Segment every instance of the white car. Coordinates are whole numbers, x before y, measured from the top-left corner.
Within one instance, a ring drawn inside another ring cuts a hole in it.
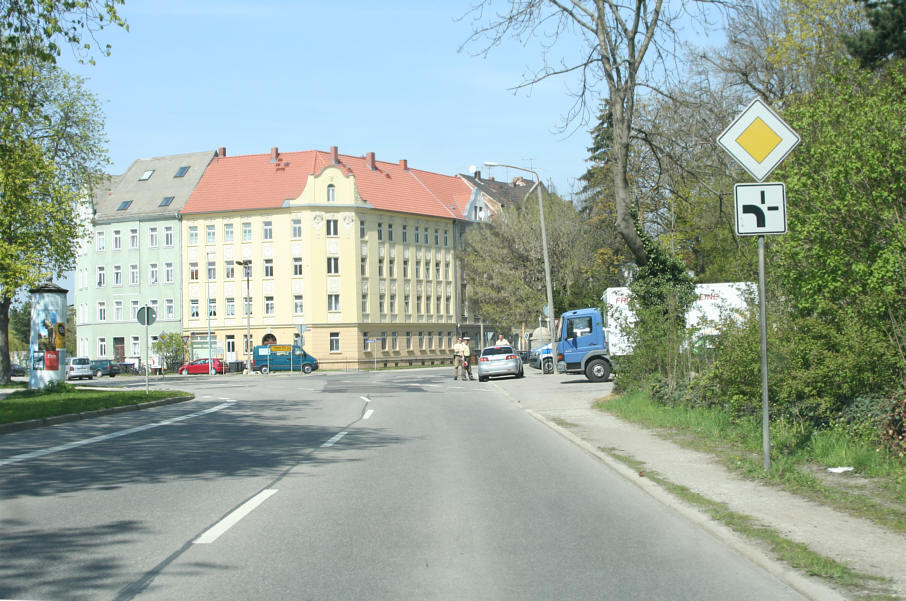
[[[65,376],[67,380],[72,379],[82,379],[84,378],[93,379],[94,375],[89,358],[81,357],[72,357],[67,360],[66,371]]]

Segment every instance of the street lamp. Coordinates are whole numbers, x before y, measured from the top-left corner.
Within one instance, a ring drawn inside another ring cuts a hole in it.
[[[206,254],[207,263],[205,267],[207,272],[206,285],[206,296],[207,328],[208,358],[209,375],[214,374],[212,356],[211,325],[210,280],[211,282],[211,268],[214,261],[214,251],[208,250]]]
[[[496,166],[509,168],[530,173],[535,176],[535,183],[531,189],[525,194],[525,200],[529,197],[533,189],[537,188],[537,193],[539,206],[544,265],[545,269],[546,291],[548,309],[547,314],[547,322],[549,334],[549,341],[551,348],[551,364],[552,368],[551,373],[555,373],[554,367],[556,359],[556,353],[553,341],[552,315],[553,311],[552,290],[548,249],[542,196],[540,182],[540,177],[536,171],[511,165],[488,161],[484,161],[484,165],[490,167]],[[543,355],[542,358],[542,373],[544,373],[543,364]]]
[[[250,290],[250,267],[252,263],[252,259],[247,259],[242,261],[236,261],[236,265],[241,266],[245,272],[247,287],[247,294],[243,304],[246,313],[247,321],[247,336],[245,345],[246,363],[246,373],[251,374],[250,360],[251,362],[250,348],[252,348],[250,330],[250,320],[251,310],[250,303],[251,299]]]

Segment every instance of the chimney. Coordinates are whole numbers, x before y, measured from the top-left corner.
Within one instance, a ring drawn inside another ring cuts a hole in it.
[[[333,164],[339,164],[338,151],[338,147],[336,146],[331,146],[331,159]]]
[[[473,176],[475,179],[480,181],[481,179],[481,172],[480,170],[476,170],[473,175]]]
[[[226,149],[225,147],[221,147],[217,150],[216,155],[218,157],[225,157],[226,155]]]
[[[408,170],[408,163],[406,159],[401,159],[400,162],[400,167],[404,170]]]
[[[376,171],[375,158],[375,152],[369,152],[366,156],[366,164],[371,171]]]
[[[271,150],[271,159],[274,163],[277,159],[279,154],[278,149],[277,147],[272,147]]]

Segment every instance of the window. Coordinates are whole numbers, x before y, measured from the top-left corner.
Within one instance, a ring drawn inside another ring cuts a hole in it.
[[[328,302],[328,310],[333,312],[340,311],[340,294],[328,294],[327,300]]]
[[[301,257],[293,257],[293,276],[303,276],[303,265]]]
[[[243,270],[243,277],[250,279],[252,276],[252,265],[251,260],[248,260],[248,263],[243,265],[244,269]]]
[[[445,229],[443,233],[443,244],[446,248],[448,245],[448,230]]]
[[[170,205],[173,201],[175,197],[173,196],[168,196],[163,198],[159,204],[160,207],[166,207]]]
[[[440,313],[441,315],[442,303],[442,296],[438,295],[435,300],[435,313],[439,315]]]
[[[409,260],[404,258],[403,263],[403,278],[409,278]]]
[[[264,274],[263,274],[265,278],[273,278],[274,272],[273,259],[265,259],[264,262]]]
[[[410,312],[410,295],[406,294],[404,297],[404,312],[407,314],[411,313]]]
[[[167,319],[173,319],[175,316],[175,305],[173,299],[165,299],[165,314]]]
[[[112,285],[116,287],[122,286],[122,269],[120,265],[115,265],[113,268],[113,281]]]
[[[329,346],[330,352],[340,352],[340,332],[329,332]]]
[[[226,343],[226,352],[230,354],[234,354],[236,349],[235,342],[235,335],[226,335],[225,339]]]
[[[235,297],[225,297],[225,317],[231,317],[235,316]]]
[[[429,331],[427,335],[427,347],[425,348],[431,349],[435,348],[434,347],[433,336],[433,332]]]
[[[421,277],[421,262],[416,260],[415,265],[415,276],[417,279]]]
[[[379,297],[379,312],[381,313],[385,313],[386,301],[386,295],[384,294],[380,294]]]
[[[105,232],[101,231],[97,231],[95,236],[96,240],[96,251],[101,252],[105,251]]]
[[[331,203],[336,201],[335,191],[335,187],[332,183],[327,186],[327,202]]]
[[[294,295],[294,314],[303,314],[303,295]]]
[[[393,331],[391,334],[391,347],[394,351],[398,350],[398,335],[397,331]]]
[[[424,334],[422,331],[418,331],[418,348],[424,350],[425,348],[424,342],[425,344]]]
[[[96,271],[96,286],[100,288],[105,286],[105,270],[104,266],[97,266]]]
[[[235,265],[234,261],[230,260],[225,262],[225,270],[224,274],[225,279],[235,279]]]
[[[174,279],[173,262],[166,262],[164,266],[165,273],[164,278],[165,283],[174,283]]]
[[[208,317],[216,317],[217,313],[216,304],[216,298],[208,298]]]
[[[199,318],[199,301],[196,299],[190,299],[190,318],[195,318],[195,319]]]
[[[97,351],[99,357],[105,357],[107,354],[106,338],[97,338]]]
[[[139,285],[139,269],[137,264],[130,265],[129,282],[130,285]]]
[[[191,262],[189,265],[189,281],[199,281],[199,270],[197,262]]]
[[[198,242],[198,226],[190,226],[188,229],[189,236],[188,245],[196,245]]]
[[[439,231],[436,227],[434,230],[434,245],[437,246],[439,245]]]
[[[130,355],[133,356],[137,356],[141,355],[140,340],[139,336],[131,336]]]
[[[327,273],[330,275],[334,275],[339,274],[339,257],[327,257]]]
[[[416,299],[416,313],[421,313],[422,311],[422,296],[417,294]]]
[[[149,248],[156,248],[158,245],[158,227],[150,227],[149,230]]]
[[[292,229],[291,233],[293,239],[300,239],[302,236],[302,224],[301,219],[292,219]]]
[[[406,349],[408,350],[412,350],[412,333],[407,331],[406,336]]]
[[[139,243],[139,236],[138,229],[130,229],[130,233],[129,246],[130,249],[138,249]]]
[[[391,293],[390,298],[390,303],[388,312],[391,313],[395,313],[396,311],[396,295]]]
[[[391,223],[392,224],[388,224],[388,239],[389,243],[394,241],[393,230],[393,224]]]
[[[233,223],[226,223],[223,227],[223,234],[224,242],[231,243],[234,241]]]
[[[367,259],[363,257],[360,261],[360,273],[363,277],[367,275]]]
[[[379,259],[378,262],[378,276],[383,278],[384,274],[384,259]]]
[[[149,284],[154,285],[158,284],[158,265],[155,263],[151,263],[149,266]]]
[[[441,265],[440,261],[436,261],[435,264],[435,279],[440,280],[441,275],[441,271],[440,266]]]
[[[250,242],[252,239],[252,226],[250,222],[244,222],[241,224],[242,230],[242,242]]]
[[[424,227],[423,234],[424,232],[424,244],[427,245],[429,244],[429,231],[427,227]]]
[[[368,298],[367,293],[363,293],[361,299],[361,310],[363,314],[367,313],[368,312],[368,308],[367,304]]]
[[[386,331],[382,331],[384,332],[381,332],[381,348],[382,352],[387,350],[387,336]]]
[[[189,166],[180,166],[175,174],[174,173],[174,178],[179,178],[184,177],[190,168]]]
[[[369,332],[366,331],[362,332],[362,336],[363,350],[367,352],[369,349],[369,340],[368,333]]]
[[[113,237],[112,242],[114,250],[121,250],[122,244],[121,234],[120,230],[113,230]]]
[[[128,209],[131,205],[133,201],[131,200],[126,200],[128,201],[123,201],[118,205],[117,210],[118,211],[124,211]]]
[[[174,243],[173,232],[173,226],[165,226],[164,231],[164,247],[173,247]]]
[[[123,301],[117,299],[114,303],[114,321],[123,321],[124,318],[123,313]]]
[[[446,260],[444,268],[444,279],[449,281],[450,277],[450,262]]]
[[[155,170],[151,169],[150,170],[146,170],[139,179],[139,181],[146,181],[150,179],[154,172],[154,171]]]
[[[415,233],[414,241],[415,245],[420,243],[420,231],[418,227],[416,227],[418,226],[414,227],[414,235]]]
[[[326,222],[326,228],[327,236],[334,237],[338,236],[338,220],[334,219],[328,219]]]
[[[248,316],[252,314],[252,301],[251,297],[247,296],[244,299],[244,315]]]
[[[207,277],[208,281],[216,279],[216,261],[207,261]]]
[[[377,227],[377,240],[379,241],[383,241],[383,226],[382,222],[378,222]]]
[[[97,321],[106,321],[106,303],[103,301],[99,301],[96,306],[97,312]]]
[[[263,221],[263,240],[273,240],[273,234],[272,221]]]
[[[445,303],[445,311],[447,315],[451,314],[451,298],[450,296],[446,296]]]
[[[402,242],[404,243],[408,243],[408,234],[407,225],[402,225]]]
[[[213,224],[207,224],[206,227],[206,241],[208,244],[212,244],[216,242],[215,227]]]
[[[395,259],[391,258],[389,260],[389,266],[388,264],[389,269],[388,274],[390,278],[394,278],[395,276]]]
[[[131,300],[130,303],[130,319],[134,321],[137,317],[139,308],[139,300]]]

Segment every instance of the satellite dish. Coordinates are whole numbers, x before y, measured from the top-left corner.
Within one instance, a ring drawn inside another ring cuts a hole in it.
[[[473,175],[477,171],[477,167],[474,165],[470,165],[468,169],[469,173]]]

